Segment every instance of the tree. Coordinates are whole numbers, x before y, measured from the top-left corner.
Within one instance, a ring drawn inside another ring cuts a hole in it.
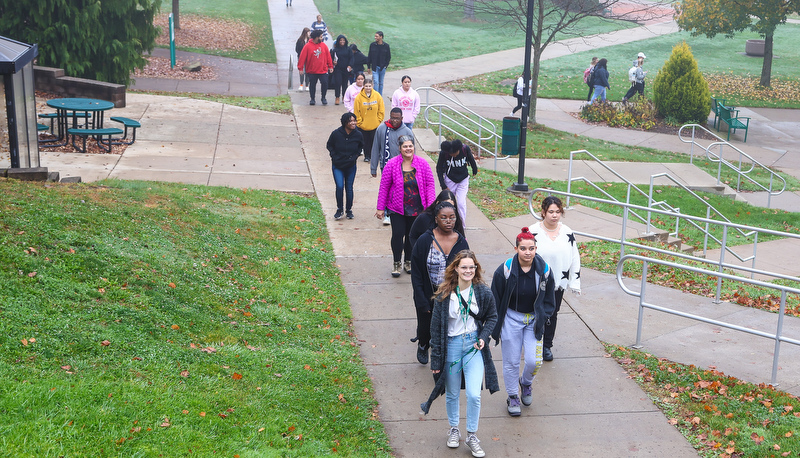
[[[180,29],[179,14],[179,0],[172,0],[173,25],[174,29]]]
[[[535,119],[538,80],[541,56],[548,45],[557,39],[586,36],[587,32],[580,27],[580,21],[591,16],[622,20],[646,20],[658,14],[653,7],[654,3],[647,0],[528,0],[534,3],[533,12],[532,45],[530,115],[530,121],[535,124]],[[467,11],[467,5],[471,2],[471,9],[477,17],[485,18],[503,28],[525,32],[526,28],[528,4],[526,0],[430,0],[451,9]],[[613,13],[613,6],[625,3],[624,13]]]
[[[710,93],[707,81],[700,72],[697,63],[685,41],[674,47],[671,55],[653,81],[653,101],[660,115],[680,123],[703,123],[707,121],[710,108]]]
[[[770,87],[771,72],[773,55],[773,45],[774,33],[777,26],[786,22],[787,16],[793,12],[800,12],[800,0],[681,0],[676,7],[676,19],[679,26],[682,30],[690,31],[692,36],[705,35],[710,39],[719,34],[723,34],[730,39],[737,33],[749,29],[763,37],[765,41],[764,56],[760,81],[760,86]]]
[[[160,7],[161,0],[0,0],[0,33],[20,41],[39,44],[39,65],[63,68],[67,75],[127,85],[130,81],[130,74],[136,68],[143,68],[147,63],[142,54],[153,49],[158,32],[153,23],[154,16]]]

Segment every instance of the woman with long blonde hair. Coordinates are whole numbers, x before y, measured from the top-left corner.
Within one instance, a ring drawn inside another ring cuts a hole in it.
[[[480,413],[482,382],[493,393],[499,390],[499,383],[488,345],[489,337],[497,322],[497,313],[492,292],[482,279],[482,270],[473,251],[463,250],[457,253],[453,261],[445,270],[444,280],[436,291],[431,327],[431,369],[436,379],[436,386],[427,403],[422,405],[423,412],[427,412],[433,399],[442,392],[443,384],[446,397],[446,409],[450,428],[447,434],[447,447],[456,448],[460,445],[459,413],[460,390],[463,382],[465,388],[467,404],[466,415],[466,438],[464,442],[474,457],[483,457],[485,454],[476,435]]]

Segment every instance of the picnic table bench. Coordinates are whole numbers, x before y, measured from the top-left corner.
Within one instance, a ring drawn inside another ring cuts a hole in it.
[[[98,146],[110,153],[111,152],[112,142],[111,136],[123,134],[123,130],[118,128],[83,129],[77,128],[71,128],[67,130],[68,134],[73,136],[72,141],[72,146],[81,152],[86,152],[86,139],[91,136],[96,137]],[[83,143],[82,148],[75,144],[75,137],[82,137]],[[107,141],[103,141],[103,137],[107,137]]]
[[[745,132],[744,142],[746,142],[750,117],[742,117],[738,115],[740,111],[731,107],[727,107],[723,104],[719,104],[719,124],[716,130],[720,131],[722,123],[725,123],[728,127],[727,141],[730,140],[731,131],[735,132],[738,129],[743,129]]]

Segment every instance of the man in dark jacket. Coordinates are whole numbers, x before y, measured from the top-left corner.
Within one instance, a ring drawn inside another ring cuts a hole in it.
[[[384,87],[384,78],[386,71],[391,59],[391,53],[389,44],[384,41],[384,35],[382,31],[375,32],[375,41],[370,44],[368,55],[368,67],[372,69],[375,89],[381,95]]]

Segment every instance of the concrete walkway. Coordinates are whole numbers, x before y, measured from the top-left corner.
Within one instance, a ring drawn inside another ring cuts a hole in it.
[[[380,413],[395,456],[428,456],[445,451],[447,424],[443,399],[436,400],[428,417],[419,416],[419,406],[433,385],[429,370],[415,361],[413,343],[415,323],[409,275],[391,279],[390,230],[373,217],[378,181],[361,162],[356,180],[354,220],[334,221],[334,187],[325,143],[344,109],[333,105],[309,107],[307,93],[291,92],[295,117],[173,97],[128,94],[129,106],[118,114],[143,121],[138,140],[122,156],[43,153],[43,165],[66,174],[78,174],[86,181],[111,177],[273,189],[316,193],[327,216],[326,221],[352,309],[361,352],[375,387]],[[635,341],[637,300],[622,293],[613,277],[584,268],[582,296],[567,295],[560,316],[554,362],[545,364],[534,384],[535,403],[518,419],[507,416],[504,390],[491,396],[484,390],[479,436],[488,456],[522,456],[536,454],[556,456],[698,456],[694,450],[651,401],[611,358],[606,357],[601,340],[627,346]],[[733,376],[756,382],[768,382],[773,345],[766,340],[653,312],[645,312],[644,349],[660,356],[701,367],[713,366]],[[520,227],[534,222],[532,218],[490,221],[469,201],[467,237],[488,275],[513,252],[510,240]],[[675,141],[650,134],[587,126],[568,114],[575,109],[573,101],[539,101],[539,120],[555,128],[630,144],[665,147]],[[777,315],[727,304],[712,304],[711,300],[656,286],[647,286],[654,298],[687,311],[753,325],[768,330],[775,325]],[[268,1],[279,55],[276,79],[284,86],[280,58],[285,49],[314,18],[313,3],[286,8],[283,0]],[[800,359],[799,350],[786,344],[781,348],[780,388],[800,395],[800,368],[793,364]],[[458,93],[475,109],[511,111],[511,98],[480,98]],[[444,82],[459,74],[451,65],[420,70],[414,81]],[[482,70],[518,65],[521,59],[499,63],[491,56],[469,68]],[[767,150],[775,147],[753,130],[746,147]],[[787,318],[784,323],[787,336],[800,337],[800,320]],[[420,131],[417,139],[426,148],[435,149],[435,138]],[[796,168],[790,155],[773,152],[790,169]],[[500,348],[494,349],[495,365],[500,366]],[[765,113],[765,123],[774,124],[768,116],[781,117]],[[630,41],[627,31],[617,39]],[[389,74],[387,81],[400,80]],[[675,25],[664,24],[664,32]]]

